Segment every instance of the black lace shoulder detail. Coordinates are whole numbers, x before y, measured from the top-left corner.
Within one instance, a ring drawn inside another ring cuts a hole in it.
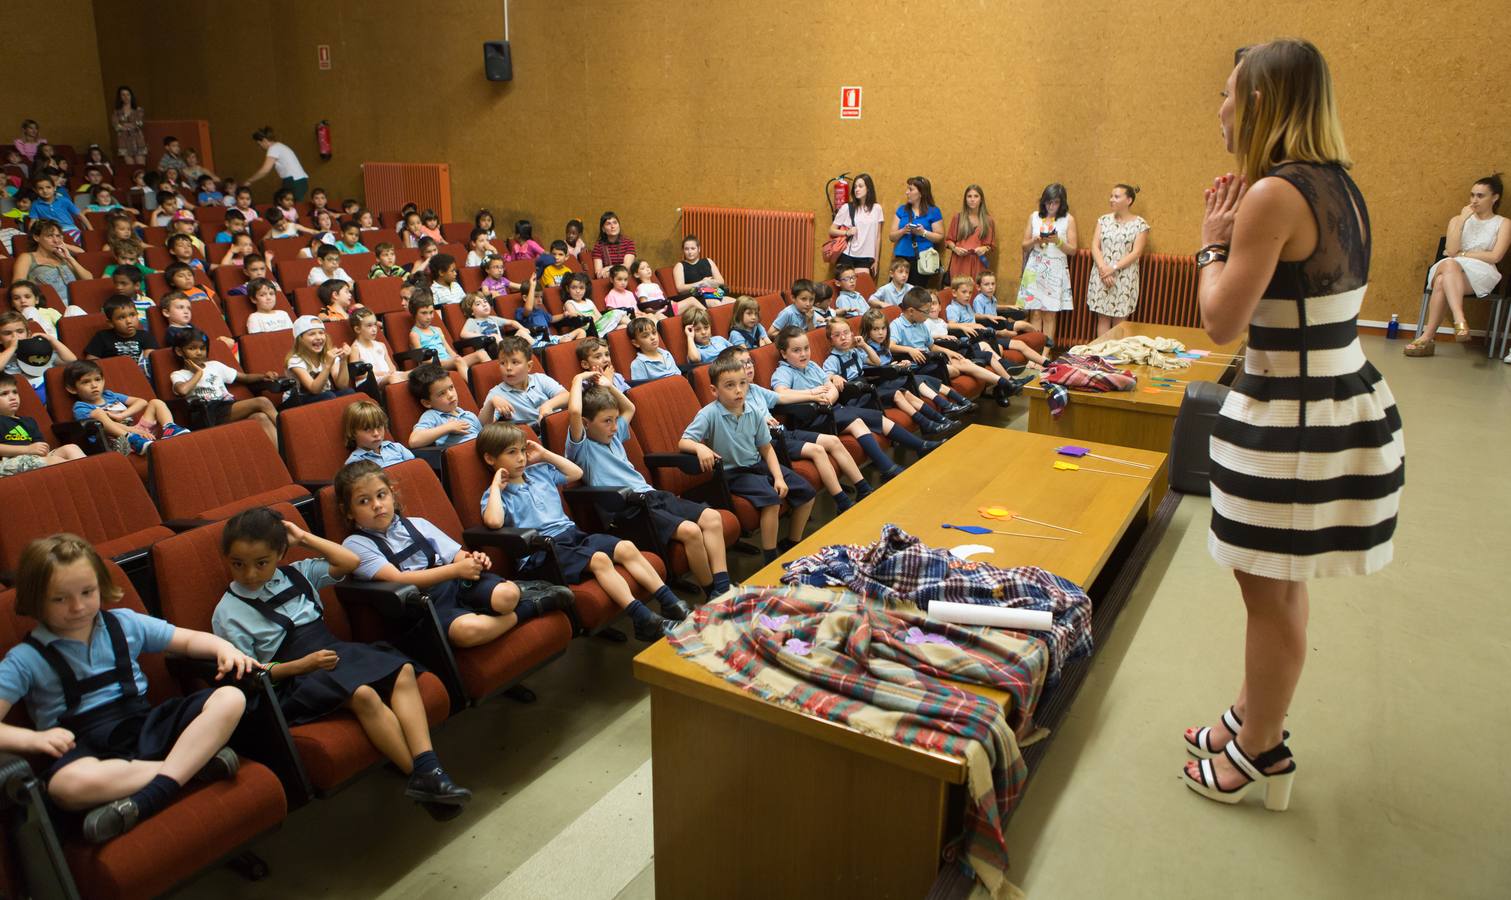
[[[1292,299],[1336,294],[1353,290],[1367,283],[1371,249],[1371,235],[1367,209],[1362,195],[1344,168],[1332,164],[1290,163],[1272,168],[1267,175],[1284,179],[1300,192],[1312,210],[1318,226],[1318,242],[1314,253],[1307,260],[1278,263],[1264,297]]]

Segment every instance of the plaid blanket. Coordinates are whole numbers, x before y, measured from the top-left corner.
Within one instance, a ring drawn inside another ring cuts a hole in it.
[[[796,587],[781,589],[745,588],[722,601],[701,607],[668,638],[679,654],[762,699],[896,743],[960,757],[967,767],[965,829],[957,858],[972,871],[985,891],[994,898],[1020,896],[1007,877],[1008,857],[1002,825],[1022,790],[1027,772],[1007,716],[1023,714],[941,680],[991,685],[1016,697],[1043,678],[1043,645],[1009,632],[962,628],[930,621],[916,612],[885,610],[850,593]]]
[[[1080,356],[1068,353],[1056,358],[1045,367],[1040,378],[1040,384],[1046,392],[1046,399],[1052,418],[1059,418],[1069,401],[1071,389],[1094,392],[1133,391],[1138,380],[1131,372],[1119,370],[1099,356]]]
[[[946,550],[931,547],[894,525],[884,525],[880,539],[871,545],[832,545],[786,564],[782,581],[820,586],[841,586],[889,607],[908,602],[926,610],[933,600],[1004,606],[1052,612],[1053,624],[1047,643],[1048,655],[1047,687],[1057,683],[1061,667],[1070,660],[1092,654],[1091,600],[1079,586],[1038,567],[999,568],[983,562],[957,559]]]

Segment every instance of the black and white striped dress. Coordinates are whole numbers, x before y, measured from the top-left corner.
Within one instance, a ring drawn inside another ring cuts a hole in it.
[[[1356,320],[1366,290],[1371,246],[1367,209],[1356,186],[1341,166],[1288,163],[1269,172],[1295,186],[1307,200],[1320,227],[1316,252],[1303,262],[1280,262],[1251,320],[1244,367],[1223,406],[1211,440],[1213,515],[1207,544],[1217,562],[1254,575],[1287,580],[1376,572],[1389,563],[1404,473],[1403,426],[1388,384],[1364,355],[1357,338]]]

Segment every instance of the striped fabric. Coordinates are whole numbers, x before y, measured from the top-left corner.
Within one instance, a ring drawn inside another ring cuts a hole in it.
[[[698,608],[668,639],[677,652],[737,687],[764,700],[898,744],[956,756],[966,762],[965,826],[956,860],[974,873],[985,895],[999,899],[1022,896],[1007,878],[1008,857],[1003,826],[1026,781],[1026,767],[1014,736],[1014,727],[1026,727],[1031,711],[1016,699],[1042,683],[1047,659],[1042,642],[997,629],[962,628],[928,620],[921,612],[884,609],[853,594],[809,587],[777,589],[746,588],[723,600]],[[1005,690],[1013,699],[1006,708],[950,682],[985,684]],[[782,760],[773,760],[773,771],[784,771]],[[803,790],[800,777],[790,789]]]
[[[1319,222],[1329,223],[1311,260],[1281,264],[1252,318],[1244,367],[1222,409],[1211,440],[1213,513],[1208,545],[1216,561],[1251,574],[1285,580],[1372,573],[1389,563],[1405,466],[1402,422],[1389,387],[1365,357],[1357,338],[1356,319],[1365,293],[1369,253],[1368,220],[1362,197],[1344,171],[1333,166],[1287,165],[1272,172],[1295,185],[1312,206]]]

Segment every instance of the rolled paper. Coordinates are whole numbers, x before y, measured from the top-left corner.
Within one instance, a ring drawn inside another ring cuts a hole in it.
[[[928,605],[927,614],[930,619],[957,625],[988,626],[1007,629],[1045,631],[1050,630],[1053,625],[1052,613],[1048,611],[1033,610],[935,600]]]

